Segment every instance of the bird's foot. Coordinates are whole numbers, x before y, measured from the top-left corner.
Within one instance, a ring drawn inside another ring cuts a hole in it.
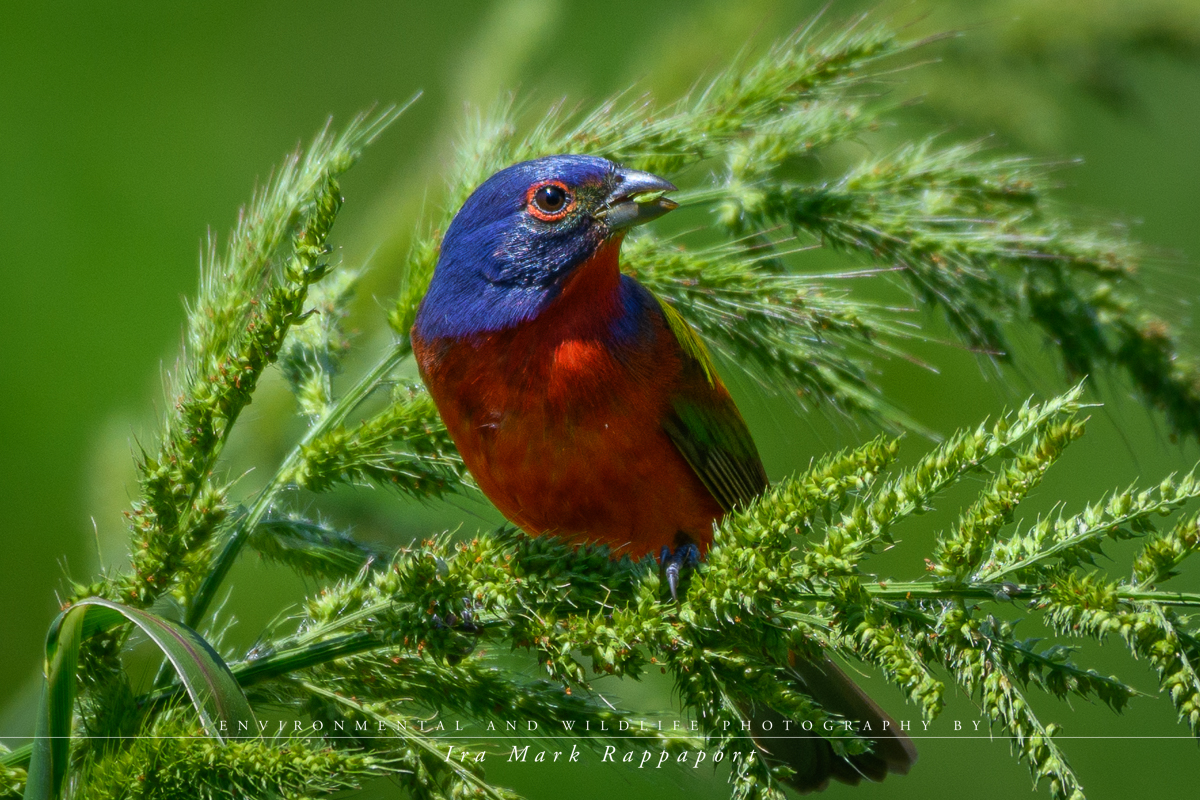
[[[678,602],[677,589],[682,570],[693,568],[700,562],[700,551],[694,543],[687,541],[676,546],[673,550],[667,546],[663,547],[660,554],[660,563],[665,573],[673,601]]]

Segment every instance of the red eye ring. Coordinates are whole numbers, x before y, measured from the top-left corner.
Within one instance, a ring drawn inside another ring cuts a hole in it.
[[[573,194],[563,182],[556,180],[549,180],[531,186],[526,195],[526,209],[531,215],[540,220],[548,222],[558,221],[566,216],[575,208],[576,202]]]

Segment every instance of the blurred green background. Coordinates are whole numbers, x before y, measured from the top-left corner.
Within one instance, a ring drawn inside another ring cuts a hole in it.
[[[564,96],[588,104],[632,85],[668,101],[739,52],[788,34],[825,4],[809,2],[693,2],[657,3],[210,3],[184,9],[150,2],[5,5],[0,33],[0,197],[4,298],[0,320],[0,610],[0,738],[12,744],[30,733],[41,644],[63,581],[121,565],[125,533],[120,513],[133,496],[131,447],[152,438],[161,398],[161,373],[173,358],[182,330],[183,300],[196,286],[199,247],[208,227],[221,234],[274,162],[333,115],[338,122],[371,105],[424,96],[372,149],[344,183],[347,205],[335,236],[347,264],[371,263],[357,305],[358,346],[370,350],[399,277],[406,237],[423,206],[436,202],[469,103],[486,105],[514,90],[534,109]],[[894,94],[918,99],[880,139],[898,141],[940,131],[952,139],[993,135],[994,146],[1086,162],[1058,173],[1061,199],[1090,217],[1125,220],[1156,252],[1146,265],[1147,300],[1197,344],[1193,306],[1200,289],[1200,4],[1192,0],[1141,2],[964,2],[872,4],[873,14],[908,26],[913,37],[955,28],[963,33],[919,53],[933,62],[895,76]],[[1096,708],[1043,705],[1048,719],[1066,722],[1068,736],[1169,738],[1095,738],[1066,741],[1067,751],[1093,800],[1145,793],[1187,795],[1200,783],[1200,755],[1164,699],[1145,699],[1121,719]],[[1046,513],[1060,500],[1071,510],[1113,488],[1191,468],[1200,453],[1194,442],[1173,443],[1161,421],[1141,409],[1121,380],[1101,376],[1091,428],[1028,506]],[[999,372],[957,348],[925,343],[916,349],[938,372],[886,363],[879,380],[890,396],[926,425],[945,434],[1028,396],[1060,391],[1066,382],[1040,342],[1027,341],[1023,370]],[[950,720],[979,718],[969,699],[953,697],[940,728],[950,738],[921,741],[922,759],[911,776],[879,786],[829,789],[829,796],[892,797],[1025,796],[1030,780],[1002,743],[954,737]],[[733,382],[774,477],[827,450],[862,440],[872,431],[818,414],[805,419],[750,380]],[[491,774],[533,798],[558,796],[609,797],[613,791],[721,797],[728,789],[709,769],[645,773],[570,768],[496,769]],[[390,495],[357,491],[330,501],[370,509],[355,518],[357,532],[396,545],[434,527],[495,518],[481,501],[417,508]],[[250,643],[258,627],[311,586],[248,558],[234,577],[235,645]],[[885,567],[912,576],[944,518],[934,514],[903,530],[907,555]],[[284,393],[268,385],[246,415],[247,425],[270,430],[271,415],[289,412]],[[1113,648],[1086,650],[1145,690],[1155,686],[1148,671]],[[648,688],[604,685],[606,691],[663,708],[670,700]],[[824,15],[834,25],[867,5],[834,0]],[[905,716],[898,693],[868,680],[895,716]],[[271,454],[281,445],[267,437],[232,460]],[[1200,589],[1195,570],[1180,579],[1180,588]],[[922,318],[935,338],[946,332],[936,319]],[[911,436],[905,450],[919,454],[928,444]]]

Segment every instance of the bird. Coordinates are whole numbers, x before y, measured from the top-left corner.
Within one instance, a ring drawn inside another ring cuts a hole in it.
[[[712,543],[714,524],[767,489],[770,482],[749,429],[718,373],[703,340],[678,311],[621,270],[619,254],[626,233],[679,207],[665,195],[677,189],[666,179],[595,156],[565,154],[524,161],[498,170],[473,191],[447,227],[431,281],[409,334],[418,370],[463,460],[482,492],[510,521],[531,535],[607,544],[613,556],[659,557],[674,598],[681,573],[701,560]],[[822,737],[758,740],[760,751],[795,771],[787,783],[802,793],[823,789],[831,778],[851,784],[909,772],[917,750],[898,725],[829,658],[806,658],[791,654],[788,668],[795,681],[827,711],[872,724],[873,750],[844,758]],[[740,701],[756,722],[782,720],[776,712]]]

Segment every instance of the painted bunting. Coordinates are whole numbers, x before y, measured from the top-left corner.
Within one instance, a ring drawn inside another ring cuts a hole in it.
[[[595,157],[560,155],[519,163],[494,174],[469,197],[446,231],[436,269],[412,330],[413,347],[422,376],[461,455],[482,490],[507,518],[530,534],[607,543],[614,554],[659,555],[674,595],[680,570],[702,557],[711,543],[714,523],[732,509],[752,501],[769,483],[751,434],[718,374],[702,340],[677,312],[619,269],[619,251],[625,233],[678,207],[662,194],[676,189],[669,181]],[[796,771],[789,783],[802,792],[824,788],[831,777],[851,784],[907,771],[916,758],[915,748],[899,727],[828,658],[815,662],[793,656],[790,670],[798,684],[827,710],[870,725],[873,752],[843,759],[821,738],[759,739],[759,747]],[[758,730],[767,719],[782,731],[782,719],[771,709],[746,707]]]

